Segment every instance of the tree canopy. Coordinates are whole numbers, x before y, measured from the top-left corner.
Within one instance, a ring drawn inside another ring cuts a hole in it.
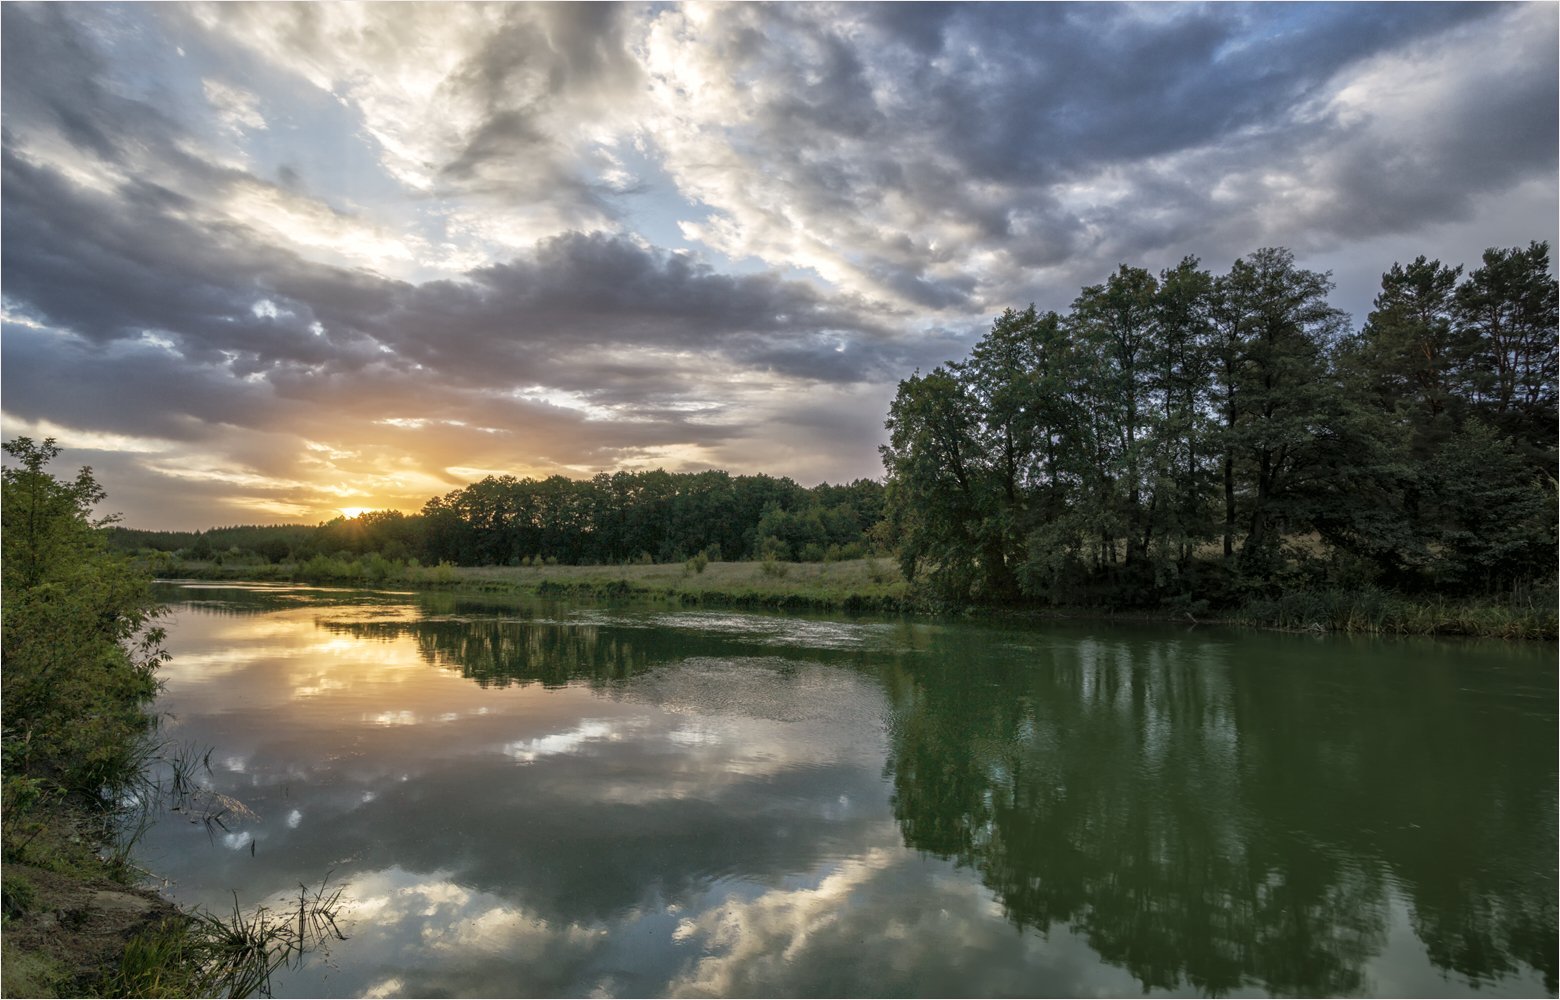
[[[1556,292],[1547,243],[1491,251],[1469,275],[1424,258],[1387,270],[1370,318],[1357,334],[1330,301],[1331,275],[1301,269],[1285,248],[1261,248],[1215,276],[1192,257],[1157,275],[1125,264],[1103,282],[1083,288],[1068,313],[1005,310],[968,357],[902,380],[886,421],[887,514],[906,575],[919,575],[953,602],[1023,597],[1072,603],[1089,596],[1120,605],[1228,598],[1232,589],[1264,589],[1300,582],[1382,582],[1404,589],[1485,590],[1553,576],[1555,556]]]

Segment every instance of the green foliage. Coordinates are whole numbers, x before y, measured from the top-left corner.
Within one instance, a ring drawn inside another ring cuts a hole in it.
[[[1523,580],[1551,580],[1555,569],[1556,290],[1545,243],[1491,252],[1469,277],[1426,258],[1387,271],[1371,318],[1358,336],[1344,336],[1345,317],[1328,303],[1331,276],[1300,269],[1287,249],[1262,248],[1215,277],[1190,258],[1158,276],[1125,265],[1103,283],[1084,288],[1067,315],[1005,311],[966,359],[902,381],[887,418],[885,519],[872,537],[897,549],[903,574],[935,599],[953,604],[1024,597],[1057,603],[1160,607],[1224,606],[1292,587],[1384,586],[1407,592],[1489,593]]]
[[[108,802],[139,772],[139,742],[153,723],[147,707],[157,691],[156,671],[165,658],[148,578],[133,568],[126,557],[107,552],[96,529],[107,519],[93,520],[92,507],[105,495],[86,468],[70,480],[58,480],[44,469],[61,452],[50,439],[39,445],[24,437],[6,443],[3,450],[20,464],[4,467],[3,500],[4,601],[3,606],[3,697],[5,765],[8,779],[24,774],[50,788]]]

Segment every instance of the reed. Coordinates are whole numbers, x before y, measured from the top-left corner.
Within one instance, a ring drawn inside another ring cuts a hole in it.
[[[331,886],[329,876],[316,888],[301,885],[283,909],[262,906],[245,911],[235,897],[231,913],[219,914],[198,908],[185,915],[163,921],[158,927],[129,941],[119,969],[105,992],[112,996],[183,996],[187,997],[271,995],[271,976],[284,967],[296,967],[306,956],[328,946],[331,941],[347,939],[337,923],[345,908],[344,886]]]

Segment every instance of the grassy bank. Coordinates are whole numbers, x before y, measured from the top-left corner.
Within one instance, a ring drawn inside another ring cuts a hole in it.
[[[7,809],[7,852],[0,873],[4,899],[3,959],[0,963],[0,993],[8,997],[49,997],[125,995],[129,992],[121,987],[123,958],[129,943],[185,918],[175,907],[152,891],[135,885],[138,874],[119,853],[102,849],[113,840],[103,814],[78,803],[55,801],[42,808]]]
[[[383,586],[563,597],[596,600],[631,598],[662,600],[685,606],[857,613],[922,614],[946,613],[949,609],[906,582],[892,559],[881,558],[831,562],[723,562],[605,566],[456,567],[401,564],[371,556],[355,560],[317,558],[302,564],[164,562],[163,575],[209,580],[303,582],[355,586]],[[1458,600],[1433,596],[1411,597],[1367,586],[1286,591],[1276,597],[1250,598],[1237,608],[1199,612],[1194,620],[1182,609],[1018,605],[965,609],[968,613],[1093,619],[1106,618],[1226,624],[1291,631],[1553,640],[1560,632],[1554,589],[1521,589],[1503,595]]]
[[[1476,599],[1450,599],[1442,597],[1407,597],[1368,586],[1364,587],[1289,591],[1274,597],[1249,600],[1232,618],[1237,623],[1285,630],[1361,634],[1467,636],[1509,639],[1554,640],[1560,632],[1554,590],[1518,589],[1507,594]]]
[[[665,600],[688,606],[848,612],[905,613],[923,609],[891,560],[885,558],[806,563],[774,561],[710,562],[696,559],[677,564],[633,564],[621,566],[578,566],[458,567],[446,564],[431,567],[394,563],[371,556],[356,560],[317,558],[301,564],[254,565],[206,562],[165,563],[159,570],[165,575],[207,580],[285,581],[364,586],[397,586],[596,599],[633,597]]]

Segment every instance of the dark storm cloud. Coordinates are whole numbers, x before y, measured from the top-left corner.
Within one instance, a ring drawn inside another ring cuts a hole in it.
[[[798,282],[782,280],[770,274],[725,275],[685,255],[654,252],[625,239],[598,234],[570,234],[542,242],[531,256],[471,271],[464,282],[432,282],[409,291],[376,325],[376,334],[402,356],[446,373],[479,380],[501,371],[513,378],[552,376],[569,381],[568,372],[550,372],[554,360],[588,371],[595,367],[580,353],[605,348],[715,354],[741,366],[761,359],[770,365],[769,340],[790,345],[790,356],[811,355],[777,371],[848,382],[868,374],[850,358],[831,359],[837,338],[862,339],[887,335],[874,321],[857,313],[866,307],[827,297]],[[655,359],[663,378],[680,379],[674,362]]]
[[[946,64],[927,76],[916,104],[928,126],[949,136],[951,150],[972,177],[1044,179],[1201,145],[1244,128],[1282,123],[1292,108],[1348,63],[1497,10],[1487,4],[1273,5],[1255,8],[1209,7],[1135,8],[1087,4],[972,6],[944,24]]]
[[[0,81],[5,95],[4,111],[8,126],[15,120],[55,129],[76,147],[111,160],[122,153],[127,135],[142,134],[154,140],[171,129],[172,123],[152,106],[116,95],[102,85],[100,77],[104,62],[93,47],[87,43],[61,5],[9,3],[0,8],[0,55]]]
[[[1440,106],[1400,108],[1415,136],[1344,119],[1332,105],[1341,78],[1380,58],[1403,54],[1405,74],[1430,51],[1532,11],[1512,5],[1446,4],[1191,6],[1003,4],[924,10],[918,5],[727,7],[685,33],[692,47],[713,52],[705,78],[722,69],[735,84],[717,98],[726,139],[762,181],[755,190],[698,172],[698,146],[685,159],[671,140],[668,151],[688,192],[731,221],[727,252],[791,240],[805,256],[818,253],[797,234],[841,244],[840,260],[879,294],[936,309],[975,307],[1014,283],[1022,269],[1068,262],[1109,269],[1120,254],[1180,245],[1202,235],[1202,252],[1223,256],[1252,249],[1242,238],[1312,246],[1461,217],[1472,197],[1554,169],[1554,46],[1531,39],[1489,54],[1488,63],[1440,67],[1463,85]],[[1280,205],[1259,180],[1274,169],[1317,193],[1300,212]],[[981,274],[946,255],[985,249],[997,260]],[[1264,232],[1263,215],[1289,228]]]
[[[195,221],[200,206],[181,195],[151,182],[129,181],[110,195],[82,188],[6,146],[3,155],[5,295],[25,311],[95,343],[138,338],[148,332],[172,339],[187,359],[220,362],[226,355],[324,365],[360,365],[372,356],[370,345],[348,338],[323,339],[309,331],[315,301],[327,315],[339,315],[338,301],[361,306],[362,277],[343,270],[326,279],[331,269],[306,264],[288,252],[265,246],[243,230]],[[291,315],[271,317],[255,313],[256,303],[293,289],[317,292],[313,301],[288,298]]]
[[[6,326],[0,381],[7,414],[31,420],[64,422],[77,427],[110,429],[119,434],[191,442],[207,439],[219,425],[262,426],[274,417],[270,394],[263,386],[235,379],[225,370],[185,360],[173,352],[149,344],[129,342],[109,347],[13,323]]]

